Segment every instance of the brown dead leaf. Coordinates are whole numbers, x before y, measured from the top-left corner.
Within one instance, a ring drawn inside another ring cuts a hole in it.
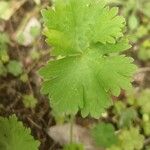
[[[85,128],[75,124],[73,127],[73,140],[75,143],[79,143],[83,144],[83,145],[85,149],[86,150],[103,150],[99,148],[98,148],[95,146],[93,141],[90,135],[89,130]],[[53,140],[61,145],[68,144],[70,141],[70,125],[69,123],[67,124],[61,125],[57,125],[49,128],[47,132],[48,134]]]

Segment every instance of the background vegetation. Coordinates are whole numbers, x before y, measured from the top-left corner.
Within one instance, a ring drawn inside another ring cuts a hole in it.
[[[23,122],[24,126],[31,128],[32,134],[34,138],[40,141],[40,150],[55,150],[61,148],[60,143],[57,143],[55,139],[49,136],[46,129],[57,124],[61,124],[68,121],[68,118],[63,116],[59,116],[51,111],[47,98],[40,93],[41,83],[41,79],[37,73],[37,70],[50,59],[53,59],[51,55],[51,48],[46,45],[44,36],[42,35],[43,23],[40,11],[41,9],[51,5],[51,1],[47,0],[1,0],[0,3],[0,116],[6,117],[15,113],[19,120]],[[98,121],[90,118],[83,119],[78,115],[75,122],[85,128],[91,128],[94,124],[98,125],[92,129],[91,134],[97,146],[102,147],[108,150],[150,150],[150,0],[109,0],[110,6],[118,6],[120,9],[120,14],[126,18],[127,26],[126,32],[133,47],[126,51],[126,55],[133,57],[135,60],[135,64],[139,67],[133,78],[133,88],[130,92],[122,91],[119,97],[113,97],[114,106],[104,113]],[[80,144],[78,147],[70,150],[83,149]],[[69,146],[67,146],[63,149],[69,150]],[[112,140],[107,143],[110,136]],[[64,132],[64,137],[66,136]]]

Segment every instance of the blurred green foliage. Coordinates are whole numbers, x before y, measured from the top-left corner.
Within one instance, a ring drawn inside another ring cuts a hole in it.
[[[82,144],[70,143],[72,144],[68,144],[64,146],[63,150],[84,150],[83,145]]]
[[[7,66],[8,72],[9,73],[10,73],[15,76],[17,77],[18,76],[23,72],[22,66],[21,62],[20,62],[16,60],[13,60],[9,61],[9,62]]]
[[[149,39],[147,40],[146,40],[142,43],[138,52],[138,58],[144,61],[149,61],[150,59],[150,39]]]
[[[97,146],[99,146],[105,148],[110,147],[112,145],[117,143],[118,141],[117,136],[115,134],[115,130],[112,124],[102,123],[95,125],[95,127],[91,130],[91,134]]]
[[[29,95],[23,95],[23,102],[25,107],[27,108],[31,108],[31,109],[35,108],[35,107],[37,103],[37,99],[31,94]]]
[[[113,115],[111,124],[105,126],[98,124],[93,133],[95,141],[98,146],[106,147],[107,150],[141,150],[144,146],[144,150],[150,150],[150,145],[145,145],[143,140],[150,138],[150,89],[143,89],[137,92],[133,89],[134,90],[126,94],[126,98],[123,100],[118,100],[114,102],[114,106],[112,111]],[[120,7],[120,14],[126,17],[127,28],[125,32],[128,34],[133,47],[135,46],[137,49],[135,53],[137,56],[137,62],[143,61],[148,64],[150,60],[150,41],[149,37],[150,33],[150,0],[109,0],[110,3]],[[7,77],[8,73],[12,75],[16,79],[18,79],[25,83],[28,81],[29,75],[23,71],[24,66],[16,56],[15,60],[10,54],[10,51],[14,51],[11,48],[11,42],[9,33],[5,31],[0,31],[0,77]],[[33,61],[38,60],[41,56],[41,52],[38,51],[36,38],[40,35],[41,28],[37,26],[30,28],[29,33],[34,40],[30,45],[29,56]],[[10,19],[14,12],[10,4],[11,0],[7,1],[2,0],[0,3],[0,19],[6,20]],[[27,95],[22,94],[22,98],[24,106],[28,108],[34,109],[37,103],[37,99],[31,94]],[[19,46],[26,40],[23,34],[24,30],[28,23],[29,19],[24,23],[25,17],[19,22],[23,22],[23,28],[19,29],[19,34],[16,41]],[[64,150],[83,150],[83,146],[76,144],[69,144],[64,147]],[[55,119],[58,124],[64,122],[65,117],[54,114]],[[40,4],[40,0],[34,0],[38,6]],[[25,48],[28,49],[28,47]]]
[[[125,129],[119,132],[118,134],[119,140],[117,145],[113,145],[112,147],[107,149],[108,150],[141,150],[143,148],[144,140],[144,136],[139,133],[139,129],[138,128],[134,128],[132,127],[128,129]]]

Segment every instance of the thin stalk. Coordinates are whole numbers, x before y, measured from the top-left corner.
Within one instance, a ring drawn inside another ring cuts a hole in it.
[[[73,141],[73,131],[74,119],[74,115],[71,115],[70,118],[70,142],[72,145]]]

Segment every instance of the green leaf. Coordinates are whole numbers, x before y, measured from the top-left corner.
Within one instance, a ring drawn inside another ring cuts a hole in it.
[[[115,134],[115,130],[112,124],[101,123],[99,124],[98,124],[93,128],[91,134],[92,132],[92,136],[94,140],[94,142],[95,142],[97,146],[107,148],[111,146],[112,145],[116,144],[118,140],[116,135]]]
[[[26,108],[35,108],[35,107],[37,103],[37,99],[31,94],[32,95],[24,95],[23,98],[23,102]]]
[[[128,130],[126,129],[122,130],[120,134],[119,135],[119,140],[118,144],[119,142],[119,147],[121,147],[121,150],[127,150],[125,149],[130,150],[136,150],[134,149],[139,150],[141,150],[143,146],[144,142],[144,136],[139,133],[139,129],[137,128],[132,127]]]
[[[93,50],[95,47],[95,49],[99,49],[99,52],[104,55],[107,54],[116,53],[124,51],[132,47],[131,46],[130,44],[129,46],[128,39],[126,38],[121,38],[123,39],[119,40],[114,44],[106,43],[108,44],[103,44],[99,43],[91,45],[93,46]]]
[[[138,58],[144,61],[150,60],[150,40],[148,39],[149,40],[145,40],[142,44],[138,52]]]
[[[121,101],[116,101],[114,104],[114,112],[115,114],[120,116],[122,113],[124,109],[125,111],[126,106],[125,103],[124,103]]]
[[[139,129],[137,128],[132,127],[129,129],[124,129],[120,131],[118,137],[119,139],[117,144],[115,145],[113,145],[109,148],[106,150],[141,150],[143,148],[144,142],[144,136],[139,133]]]
[[[105,149],[108,150],[123,150],[121,147],[115,145],[111,146],[112,147]]]
[[[130,29],[133,30],[137,29],[137,28],[139,24],[139,22],[137,16],[135,14],[131,14],[133,15],[129,16],[128,23]]]
[[[138,58],[144,61],[149,61],[150,59],[150,49],[146,49],[141,47],[138,53]]]
[[[71,113],[76,114],[79,108],[81,109],[82,116],[87,116],[89,113],[93,117],[99,117],[111,103],[110,97],[108,93],[110,90],[114,95],[118,95],[120,92],[120,88],[127,89],[131,86],[130,83],[130,78],[134,70],[135,66],[130,64],[132,61],[132,59],[122,56],[104,57],[93,51],[89,51],[86,55],[81,56],[77,56],[67,57],[59,60],[51,61],[44,67],[39,72],[43,77],[45,81],[43,84],[42,91],[45,94],[49,94],[51,104],[55,111],[62,113],[70,114]]]
[[[29,82],[28,81],[28,74],[25,73],[20,76],[20,80],[25,83]]]
[[[0,149],[3,150],[38,150],[39,145],[40,145],[39,141],[34,140],[32,136],[31,137],[31,133],[30,129],[24,127],[22,123],[23,122],[18,121],[15,115],[14,115],[7,118],[0,117]]]
[[[62,114],[76,114],[80,110],[83,117],[85,117],[90,114],[92,117],[99,118],[101,114],[112,104],[110,97],[111,94],[118,96],[121,88],[128,90],[131,86],[130,82],[132,75],[136,68],[132,63],[134,59],[126,57],[123,55],[118,56],[118,53],[121,52],[130,47],[126,38],[117,39],[122,35],[122,29],[124,26],[124,19],[117,15],[117,8],[108,9],[103,1],[81,0],[78,1],[74,0],[56,0],[54,7],[42,12],[46,27],[45,33],[48,38],[48,42],[54,46],[54,51],[55,56],[62,55],[61,59],[57,59],[49,62],[46,66],[41,69],[39,73],[44,79],[42,90],[43,93],[49,95],[51,105],[55,112]]]
[[[34,39],[35,38],[40,34],[40,31],[41,27],[37,26],[32,26],[30,30],[30,32]]]
[[[30,51],[30,57],[34,60],[38,60],[40,57],[40,53],[36,50],[32,49],[34,50]]]
[[[115,43],[117,39],[123,36],[122,31],[124,27],[125,23],[125,21],[123,17],[117,15],[119,9],[115,7],[110,9],[103,0],[78,0],[80,1],[72,0],[55,0],[54,8],[51,8],[47,10],[45,8],[42,12],[43,17],[45,24],[47,28],[45,31],[45,35],[48,37],[47,41],[54,46],[54,49],[53,54],[58,55],[65,55],[84,52],[86,49],[92,46],[92,44],[101,43],[105,44],[107,43],[111,43],[111,44]]]
[[[79,144],[72,143],[72,144],[65,145],[63,149],[64,150],[84,150],[83,147],[83,145]]]
[[[119,126],[122,127],[130,127],[128,126],[132,125],[133,121],[137,118],[137,113],[135,109],[133,108],[127,108],[123,110],[122,111],[119,122]]]
[[[9,58],[8,52],[7,51],[8,49],[7,44],[9,43],[9,39],[7,35],[3,33],[0,33],[0,60],[5,63],[8,62]]]
[[[13,60],[11,60],[7,66],[8,72],[15,76],[19,76],[23,71],[22,69],[22,65],[19,61]]]
[[[145,135],[150,136],[150,120],[146,122],[143,122],[142,124],[144,131]]]
[[[143,90],[140,94],[138,100],[137,98],[137,103],[141,108],[141,112],[144,113],[150,114],[150,89],[147,89]]]
[[[143,1],[145,2],[141,2],[141,5],[139,5],[143,7],[140,7],[140,11],[145,15],[150,18],[150,10],[149,12],[150,5],[150,1],[148,0]]]
[[[8,35],[4,33],[1,33],[0,31],[0,44],[6,44],[10,42],[9,39]]]

